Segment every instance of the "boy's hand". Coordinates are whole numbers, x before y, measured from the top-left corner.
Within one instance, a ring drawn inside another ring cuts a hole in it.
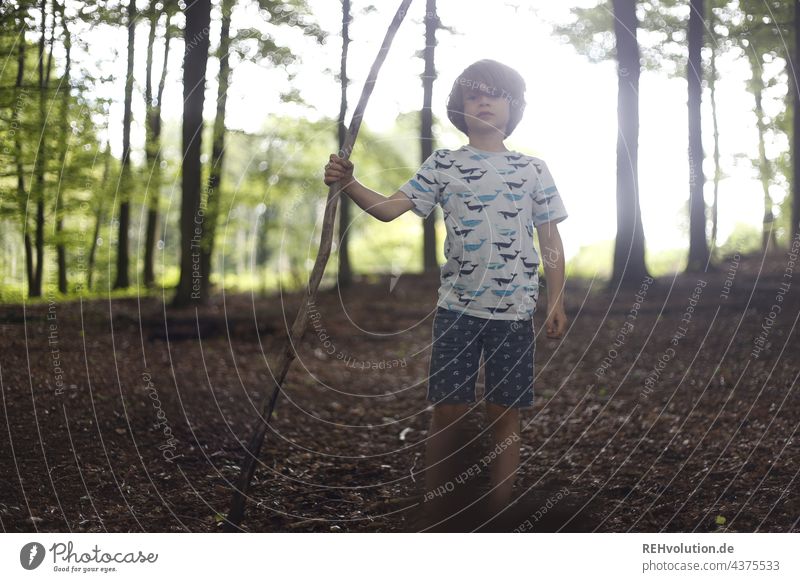
[[[565,312],[563,306],[559,306],[549,312],[545,322],[545,325],[548,339],[557,339],[562,337],[567,328],[567,317]]]
[[[326,185],[330,185],[339,180],[344,188],[354,180],[353,173],[354,165],[351,161],[341,158],[334,154],[331,154],[329,163],[325,167],[324,181]]]

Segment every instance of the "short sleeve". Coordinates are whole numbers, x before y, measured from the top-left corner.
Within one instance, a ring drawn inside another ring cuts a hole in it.
[[[535,227],[548,222],[559,223],[568,217],[567,211],[547,165],[544,161],[539,160],[535,165],[538,176],[538,182],[534,194],[533,220]]]
[[[399,188],[412,202],[414,205],[411,210],[420,217],[425,218],[430,214],[438,202],[439,180],[439,171],[435,168],[438,150],[432,153],[425,161],[411,179]]]

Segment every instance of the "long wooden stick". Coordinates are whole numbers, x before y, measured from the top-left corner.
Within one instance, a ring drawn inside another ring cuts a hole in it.
[[[238,531],[243,518],[247,493],[270,419],[286,376],[291,365],[296,356],[294,347],[300,343],[307,326],[307,316],[310,304],[314,303],[318,287],[328,261],[332,244],[334,223],[340,192],[339,181],[330,185],[324,217],[319,250],[306,290],[306,300],[302,303],[293,325],[289,336],[277,355],[275,369],[279,372],[277,377],[273,376],[274,384],[271,391],[264,400],[256,429],[250,440],[240,474],[238,487],[234,488],[230,510],[224,526],[224,531]],[[412,0],[403,0],[391,23],[362,90],[360,99],[356,107],[339,156],[347,160],[354,146],[366,106],[373,90],[378,74],[395,35],[406,14]]]

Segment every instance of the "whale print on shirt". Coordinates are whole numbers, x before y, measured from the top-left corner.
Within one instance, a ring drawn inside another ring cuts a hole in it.
[[[421,217],[427,217],[438,204],[442,207],[447,234],[444,248],[446,261],[441,267],[441,276],[437,304],[444,308],[488,319],[529,319],[533,315],[538,297],[540,259],[534,245],[534,228],[548,222],[557,223],[569,217],[546,163],[542,160],[516,151],[488,152],[465,145],[458,149],[438,149],[424,162],[412,178],[400,188],[413,203],[412,212]]]

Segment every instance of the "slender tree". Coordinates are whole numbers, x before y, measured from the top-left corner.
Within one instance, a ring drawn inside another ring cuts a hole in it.
[[[225,121],[227,96],[231,80],[231,70],[229,58],[231,47],[231,36],[230,32],[231,14],[235,0],[222,0],[221,5],[222,18],[218,51],[219,66],[215,121],[213,128],[212,155],[206,197],[206,208],[203,226],[203,239],[200,250],[200,262],[201,272],[206,275],[200,282],[200,301],[206,301],[210,293],[210,278],[216,231],[220,205],[220,186],[224,164],[225,142]]]
[[[120,194],[119,229],[117,252],[117,266],[116,279],[114,285],[114,289],[124,289],[130,286],[129,273],[129,257],[130,195],[131,181],[130,154],[130,136],[132,117],[133,74],[135,53],[135,30],[137,14],[135,0],[129,0],[127,14],[127,28],[128,32],[127,45],[127,68],[124,101],[123,126],[123,142],[119,188]]]
[[[711,208],[711,213],[712,231],[710,245],[712,254],[717,245],[718,225],[719,193],[719,188],[723,175],[721,167],[721,162],[718,115],[718,110],[716,96],[716,83],[718,79],[718,70],[716,64],[717,54],[718,50],[714,43],[710,44],[710,68],[708,80],[711,109],[713,128],[714,150],[713,156],[714,164],[713,195],[713,200]],[[713,11],[710,11],[708,19],[712,21],[708,29],[713,34],[714,29],[713,22]]]
[[[618,66],[618,129],[617,152],[617,234],[615,242],[613,274],[609,286],[624,285],[639,285],[644,277],[648,275],[645,263],[645,243],[639,202],[638,179],[639,91],[640,59],[637,38],[636,0],[613,0],[615,37]]]
[[[110,143],[107,141],[103,156],[103,172],[99,188],[99,195],[96,197],[97,205],[94,209],[95,224],[91,241],[87,263],[87,272],[86,277],[87,289],[91,290],[93,285],[93,275],[100,232],[105,213],[105,203],[109,188],[110,172],[110,166],[112,157]]]
[[[690,210],[689,214],[690,236],[689,255],[686,271],[691,272],[703,272],[708,269],[709,253],[706,237],[706,222],[704,192],[705,179],[703,168],[702,119],[701,115],[703,70],[701,52],[703,46],[705,10],[704,0],[690,0],[690,10],[688,38],[689,54],[687,67],[689,142],[688,150],[690,174]]]
[[[722,52],[716,29],[716,21],[714,10],[720,5],[729,1],[727,0],[706,0],[704,4],[705,12],[704,36],[706,40],[704,48],[709,54],[707,71],[704,62],[700,59],[708,85],[713,137],[713,162],[714,166],[713,183],[713,199],[710,207],[711,215],[711,234],[709,244],[709,269],[715,269],[713,261],[713,253],[717,246],[718,231],[719,193],[720,184],[724,176],[721,164],[719,121],[717,99],[717,82],[719,78],[719,72],[717,66],[718,53]]]
[[[792,219],[791,234],[793,239],[800,234],[800,0],[794,0],[793,22],[794,26],[794,58],[788,59],[789,73],[789,83],[793,98],[792,173],[793,177],[792,190],[792,208],[791,213]]]
[[[182,168],[182,198],[180,222],[181,230],[180,279],[173,303],[177,307],[200,303],[201,280],[209,275],[200,270],[200,247],[203,237],[204,211],[201,207],[201,143],[206,72],[209,48],[209,34],[211,5],[209,0],[195,0],[185,8],[186,22],[184,36],[185,41],[183,91],[182,148],[183,155]]]
[[[150,29],[148,40],[145,87],[146,127],[146,143],[145,147],[147,163],[151,176],[148,181],[147,218],[144,247],[143,281],[146,287],[152,287],[155,281],[154,266],[154,258],[159,218],[160,192],[162,171],[161,170],[161,129],[162,125],[161,106],[165,84],[170,47],[172,10],[165,7],[159,11],[160,2],[153,0],[148,10]],[[165,13],[164,51],[160,76],[156,91],[155,99],[153,99],[153,52],[157,29],[162,13]]]
[[[66,167],[68,140],[70,134],[69,121],[71,50],[71,36],[63,4],[53,0],[54,19],[57,12],[60,18],[63,32],[63,44],[65,52],[65,69],[60,88],[61,93],[60,132],[62,139],[59,145],[59,165],[62,177]],[[66,246],[63,236],[64,198],[64,188],[60,187],[56,193],[55,218],[55,230],[58,276],[58,288],[60,293],[67,294],[68,288]],[[59,180],[59,184],[64,184],[63,180]]]
[[[41,297],[44,267],[44,230],[45,226],[46,164],[48,154],[46,125],[47,113],[47,95],[50,83],[55,22],[55,14],[53,14],[48,59],[45,67],[45,49],[47,33],[47,0],[40,0],[41,31],[38,54],[39,112],[40,131],[34,166],[34,175],[31,196],[36,204],[35,235],[36,263],[33,272],[33,278],[29,288],[29,297]]]
[[[766,155],[766,141],[767,125],[765,121],[765,114],[763,106],[764,85],[761,57],[756,49],[748,53],[752,74],[749,84],[754,100],[754,110],[756,117],[756,125],[758,132],[758,157],[756,162],[759,172],[764,199],[764,207],[762,235],[762,251],[767,252],[770,248],[775,249],[776,241],[774,223],[775,219],[773,207],[774,204],[769,189],[774,179],[773,165]]]
[[[30,234],[28,217],[29,205],[29,194],[26,189],[25,183],[24,154],[23,148],[22,131],[15,131],[14,136],[16,173],[17,179],[17,198],[19,202],[22,225],[23,242],[25,254],[26,279],[28,284],[29,295],[32,291],[35,277],[34,267],[33,246]],[[26,98],[27,92],[24,86],[26,43],[24,32],[26,25],[24,20],[27,9],[21,1],[17,6],[17,23],[21,38],[18,43],[17,64],[17,72],[14,93],[14,103],[17,104]],[[23,121],[20,114],[21,108],[15,105],[12,115],[16,127],[21,128]]]

